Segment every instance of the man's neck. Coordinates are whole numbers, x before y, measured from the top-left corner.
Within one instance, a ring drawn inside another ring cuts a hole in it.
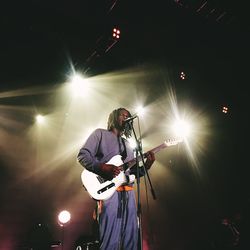
[[[116,136],[121,136],[121,131],[119,129],[115,128],[113,128],[112,131]]]

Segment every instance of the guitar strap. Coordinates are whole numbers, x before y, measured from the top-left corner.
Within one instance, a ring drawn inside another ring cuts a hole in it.
[[[120,154],[122,157],[122,161],[124,161],[125,160],[127,156],[127,152],[124,138],[121,137],[117,137],[118,139],[119,150]],[[118,138],[121,138],[122,143],[123,147],[123,152],[122,150],[120,142],[120,139]]]

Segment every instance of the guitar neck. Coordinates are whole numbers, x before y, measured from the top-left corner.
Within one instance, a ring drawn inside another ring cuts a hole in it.
[[[161,150],[167,147],[167,145],[165,142],[160,145],[150,150],[151,151],[155,154],[159,152]],[[127,166],[126,170],[130,169],[132,167],[136,164],[136,158],[126,163],[126,168]],[[141,155],[139,155],[138,160],[139,163],[142,159]],[[145,155],[148,153],[144,153],[143,156],[143,158],[147,156]]]
[[[167,147],[167,143],[163,142],[165,143],[163,143],[160,145],[150,150],[151,151],[155,154],[156,153],[157,153],[161,150]]]

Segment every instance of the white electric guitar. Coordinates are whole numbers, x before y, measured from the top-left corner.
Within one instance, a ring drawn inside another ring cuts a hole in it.
[[[131,183],[135,180],[135,176],[126,174],[127,171],[136,164],[136,159],[123,163],[121,155],[116,155],[109,160],[106,164],[111,164],[117,166],[121,166],[126,165],[126,170],[121,171],[118,176],[117,176],[111,180],[107,180],[100,176],[86,169],[82,170],[81,179],[83,184],[85,188],[93,199],[100,200],[105,200],[111,197],[119,186],[123,185],[121,184]],[[167,147],[176,145],[182,141],[182,139],[169,139],[160,145],[150,150],[154,153],[156,153],[163,149]],[[141,161],[141,157],[139,157],[139,161]],[[143,156],[144,157],[146,156],[146,152]],[[129,181],[128,179],[129,176]]]

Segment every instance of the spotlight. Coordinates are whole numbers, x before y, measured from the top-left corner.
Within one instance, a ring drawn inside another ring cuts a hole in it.
[[[101,55],[108,52],[118,41],[120,38],[121,31],[119,29],[115,28],[112,29],[112,33],[109,31],[107,35],[108,35],[108,38],[105,34],[105,36],[100,38],[98,42],[98,48],[97,46],[95,54],[100,55]]]
[[[223,105],[222,112],[226,114],[227,112],[228,114],[228,107],[224,106]]]
[[[112,33],[113,38],[117,39],[117,41],[120,37],[120,30],[116,28],[113,28],[113,35]]]
[[[68,211],[64,210],[62,211],[58,214],[58,222],[59,224],[62,228],[62,250],[63,250],[64,246],[64,242],[65,230],[64,232],[65,228],[64,230],[66,224],[69,223],[70,219],[71,219],[71,215]]]
[[[45,119],[43,115],[39,114],[36,116],[36,119],[37,123],[41,124],[44,123]]]
[[[145,108],[141,106],[137,106],[136,110],[136,114],[140,115],[138,116],[143,116],[145,113]]]
[[[180,78],[183,80],[187,79],[186,78],[186,76],[184,72],[181,72],[180,74]]]
[[[89,81],[80,74],[77,73],[72,76],[71,77],[70,81],[72,90],[74,96],[85,96],[88,94],[90,87],[90,85]]]
[[[69,222],[71,218],[71,215],[68,211],[64,210],[62,211],[58,214],[58,222],[60,226],[63,226]]]
[[[185,138],[189,136],[191,132],[191,127],[190,123],[184,120],[179,120],[174,123],[172,128],[176,136],[180,138]]]

